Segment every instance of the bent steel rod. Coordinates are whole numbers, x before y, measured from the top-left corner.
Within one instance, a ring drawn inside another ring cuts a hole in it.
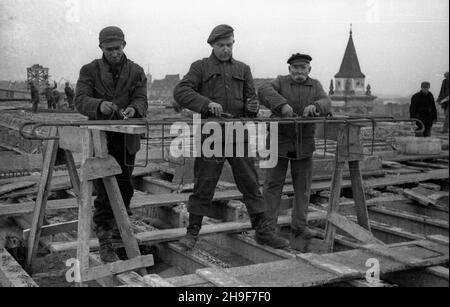
[[[46,127],[66,127],[70,126],[77,127],[100,126],[140,126],[147,127],[147,132],[149,126],[165,126],[177,123],[194,124],[194,120],[181,118],[177,119],[171,118],[170,119],[156,120],[135,119],[129,120],[96,120],[74,121],[48,121],[44,122],[32,121],[26,122],[22,124],[19,130],[21,136],[26,139],[37,140],[54,140],[59,138],[57,137],[44,136],[37,134],[37,130]],[[337,124],[362,124],[366,123],[371,124],[373,128],[375,123],[384,122],[407,122],[414,123],[419,127],[417,132],[424,131],[424,125],[419,119],[383,117],[325,117],[305,118],[299,117],[281,118],[273,117],[271,118],[203,118],[198,123],[203,124],[214,121],[220,124],[238,122],[249,122],[268,123],[275,122],[281,124],[318,124],[323,123],[324,125]],[[32,127],[30,133],[25,131],[28,126]]]

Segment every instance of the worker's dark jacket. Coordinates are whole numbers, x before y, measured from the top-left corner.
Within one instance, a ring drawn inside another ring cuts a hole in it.
[[[118,110],[125,109],[130,106],[136,110],[135,117],[139,118],[146,117],[148,105],[147,96],[147,80],[143,68],[128,59],[124,56],[123,63],[115,79],[109,65],[104,58],[95,60],[81,68],[79,78],[76,86],[75,101],[75,106],[78,111],[92,120],[100,120],[119,119],[117,112],[110,116],[106,116],[100,112],[100,106],[102,101],[111,101],[117,106]],[[129,153],[134,155],[140,148],[140,136],[136,135],[126,135],[126,146]],[[114,142],[114,138],[123,137],[123,134],[108,133],[108,143]]]
[[[437,101],[439,103],[447,97],[449,96],[449,79],[444,79],[442,82],[442,83],[439,95]],[[449,104],[449,102],[447,101],[442,104],[442,108],[445,110],[448,108]]]
[[[434,97],[430,91],[427,95],[421,91],[412,96],[411,100],[410,111],[410,118],[418,119],[422,121],[426,128],[430,128],[432,126],[433,122],[437,120],[437,112]]]
[[[225,113],[231,114],[235,117],[250,116],[255,116],[255,113],[250,113],[245,111],[246,102],[256,98],[256,94],[253,82],[251,71],[249,66],[232,58],[225,62],[219,61],[215,55],[211,53],[211,56],[195,62],[191,65],[190,70],[174,90],[174,97],[177,103],[182,106],[196,112],[205,114],[207,112],[209,103],[214,102],[221,104]]]
[[[39,103],[39,91],[36,87],[32,87],[30,88],[31,98],[31,102]]]
[[[288,104],[292,107],[295,114],[302,116],[306,106],[311,105],[315,105],[320,113],[321,116],[325,116],[331,112],[331,101],[323,89],[321,83],[317,80],[309,78],[303,83],[298,83],[292,80],[290,75],[285,76],[279,76],[271,82],[263,84],[258,90],[258,95],[261,103],[269,107],[275,116],[281,116],[281,109],[283,105]],[[299,125],[296,132],[294,124],[280,124],[278,128],[279,132],[278,140],[279,146],[278,150],[280,156],[286,157],[290,153],[296,153],[295,157],[307,156],[311,156],[315,148],[314,140],[315,128],[315,124],[305,124]],[[295,142],[298,138],[298,143]]]
[[[67,86],[64,89],[67,99],[69,102],[73,100],[74,96],[74,92],[72,88]]]
[[[52,102],[50,101],[54,101],[53,90],[55,90],[57,88],[57,84],[55,83],[53,87],[49,85],[45,88],[45,92],[46,100]]]

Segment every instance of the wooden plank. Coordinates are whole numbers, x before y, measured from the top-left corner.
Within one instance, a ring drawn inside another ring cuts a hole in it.
[[[431,241],[434,242],[444,245],[449,246],[449,238],[445,236],[441,235],[430,235],[426,237],[426,239]]]
[[[135,272],[126,272],[128,273],[123,273],[116,276],[116,279],[121,283],[127,286],[132,287],[148,287],[148,285],[144,278],[142,276]]]
[[[101,266],[97,266],[85,269],[81,275],[81,282],[85,282],[98,279],[103,278],[107,276],[114,275],[146,267],[149,267],[154,265],[153,255],[148,255],[144,256],[140,256],[124,261],[118,261],[113,263],[109,263]]]
[[[131,259],[141,255],[137,241],[132,231],[125,205],[118,185],[117,180],[114,176],[110,176],[102,178],[114,216],[116,224],[119,230],[128,258]],[[95,140],[94,144],[94,148],[96,156],[102,158],[108,157],[106,133],[103,131],[93,131],[92,133]],[[141,271],[142,275],[145,275],[146,271],[142,268]],[[111,157],[114,162],[118,166],[121,174],[121,170],[116,161]]]
[[[328,221],[332,223],[332,224],[345,232],[357,240],[366,244],[372,243],[383,244],[383,243],[375,238],[372,233],[353,222],[350,221],[345,217],[335,212],[331,212],[328,216]]]
[[[156,274],[151,274],[143,276],[143,277],[146,283],[147,283],[149,287],[174,287],[174,285],[170,283],[160,276]]]
[[[65,150],[66,163],[68,171],[68,173],[72,186],[73,191],[78,197],[80,194],[80,181],[75,162],[72,152]]]
[[[173,229],[169,229],[138,233],[136,237],[140,243],[156,243],[176,241],[185,236],[186,232],[186,228],[177,228]],[[200,235],[206,235],[218,233],[229,233],[245,231],[252,228],[250,222],[229,222],[212,225],[204,225],[201,230]],[[53,242],[51,245],[51,251],[56,252],[60,252],[72,250],[76,248],[76,242]],[[316,212],[308,214],[308,221],[310,222],[325,219],[326,214],[322,212]],[[290,225],[291,221],[291,216],[280,216],[278,220],[278,225]],[[90,246],[93,248],[98,248],[98,240],[95,239],[90,241]]]
[[[361,249],[366,250],[376,255],[388,258],[401,263],[409,267],[417,267],[424,266],[426,260],[421,259],[407,255],[403,253],[399,253],[394,250],[388,246],[384,246],[379,244],[370,244],[361,246]]]
[[[348,161],[349,167],[352,186],[353,197],[355,204],[355,208],[358,220],[358,224],[370,232],[370,225],[368,213],[365,196],[360,166],[359,161]]]
[[[31,269],[33,260],[37,252],[41,229],[43,224],[48,196],[56,158],[58,146],[58,140],[50,140],[46,142],[46,150],[44,156],[44,161],[38,193],[35,206],[29,239],[27,243],[27,253],[26,266]],[[49,132],[49,136],[57,136],[57,127],[52,127]]]
[[[37,183],[35,182],[26,181],[24,182],[19,182],[2,185],[0,187],[0,195],[8,193],[12,191],[13,191],[33,186]]]
[[[342,175],[344,166],[346,162],[339,162],[336,157],[336,168],[333,174],[333,177],[331,185],[331,194],[327,211],[328,212],[327,221],[332,212],[337,212],[339,208],[339,203],[341,191],[342,181]],[[332,252],[334,247],[334,238],[336,231],[336,227],[329,222],[326,223],[325,237],[324,241],[328,248],[328,252]]]
[[[429,273],[438,276],[447,280],[449,280],[449,268],[448,268],[441,266],[433,266],[435,267],[431,267],[424,269]]]
[[[200,269],[196,271],[196,274],[218,287],[249,287],[251,286],[237,279],[226,273],[222,270],[210,268],[203,268],[205,269]]]
[[[2,162],[0,165],[0,173],[11,172],[28,171],[32,171],[42,169],[43,163],[41,154],[20,154],[22,155],[14,154],[2,154],[1,157]]]
[[[74,220],[76,221],[72,221],[66,222],[53,224],[49,225],[45,225],[41,227],[41,237],[43,237],[50,236],[73,231],[76,231],[78,226],[78,220]],[[23,230],[23,237],[24,241],[27,241],[29,237],[30,231],[30,229],[27,229]]]
[[[310,253],[303,253],[305,254],[297,253],[296,257],[320,269],[337,275],[342,278],[356,278],[363,277],[359,271],[347,266],[337,262],[327,259],[321,255]]]
[[[424,195],[416,191],[409,189],[405,189],[404,191],[404,195],[409,198],[416,201],[420,202],[421,204],[430,206],[431,205],[436,206],[438,203],[439,197],[447,197],[448,199],[448,192],[438,192],[428,195]],[[432,196],[435,195],[434,197]]]
[[[115,177],[107,177],[103,179],[104,185],[107,192],[108,196],[118,229],[119,229],[126,252],[129,259],[140,256],[140,252],[138,244],[131,227],[123,200]]]
[[[81,153],[82,151],[82,145],[81,140],[82,128],[76,127],[72,127],[69,126],[65,127],[59,127],[58,130],[59,140],[59,144],[60,148],[64,149],[71,152],[77,153]]]
[[[145,283],[142,277],[134,271],[130,271],[116,275],[110,275],[103,278],[97,279],[96,282],[100,285],[104,287],[114,287],[129,283],[134,283],[133,287],[134,286],[138,286],[137,283],[141,283],[138,285],[144,287]],[[100,266],[104,264],[100,259],[99,253],[90,253],[89,257],[91,266]]]
[[[72,188],[69,176],[65,175],[56,176],[56,173],[50,185],[50,190],[53,191],[64,190]],[[145,168],[135,168],[133,172],[133,177],[143,176],[155,171],[158,171],[164,167],[159,165],[155,163],[151,163]],[[33,187],[18,191],[14,191],[0,196],[0,198],[9,198],[20,197],[26,195],[30,195],[35,194],[39,191],[37,187]],[[32,176],[28,176],[21,178],[13,178],[0,180],[0,182],[21,181],[33,181],[30,179],[35,179],[37,183],[41,177]]]
[[[0,287],[38,287],[34,280],[29,276],[10,254],[6,251],[7,250],[0,245]]]
[[[92,181],[85,180],[84,177],[83,170],[81,170],[80,197],[78,200],[79,207],[78,214],[79,219],[77,232],[78,236],[78,241],[74,243],[77,250],[77,257],[79,264],[80,272],[86,271],[89,267],[90,239],[91,233],[91,226],[93,213],[92,212],[92,199],[93,185]],[[80,132],[82,148],[81,166],[83,165],[87,159],[93,156],[93,150],[92,137],[90,131],[84,127]],[[79,283],[78,286],[87,286],[87,284]]]
[[[122,173],[121,167],[117,162],[111,155],[107,157],[96,157],[88,158],[83,165],[82,168],[84,180],[92,180],[112,176]]]
[[[387,208],[370,207],[369,210],[371,220],[372,220],[398,226],[407,230],[411,232],[420,234],[425,235],[440,234],[444,235],[448,235],[449,227],[448,221],[436,219],[421,215],[404,212]]]

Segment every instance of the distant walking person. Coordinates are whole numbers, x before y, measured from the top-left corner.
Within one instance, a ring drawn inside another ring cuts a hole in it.
[[[52,88],[48,82],[45,89],[45,94],[47,102],[48,108],[49,109],[54,109],[56,108],[55,101],[54,97],[53,92],[57,87],[57,85],[56,81],[54,81],[54,85]]]
[[[441,106],[444,111],[445,115],[444,125],[443,128],[442,133],[448,133],[449,131],[449,71],[444,74],[445,79],[442,82],[441,88],[437,101]]]
[[[437,120],[437,112],[434,98],[432,94],[429,90],[430,86],[430,83],[425,81],[421,85],[421,91],[413,95],[411,99],[410,112],[410,118],[414,119],[418,119],[423,122],[424,126],[424,132],[420,134],[416,134],[416,136],[422,136],[427,137],[431,136],[431,130],[432,126]]]
[[[66,81],[64,90],[66,95],[67,101],[70,109],[74,109],[74,90],[70,87],[70,83]]]
[[[37,113],[38,109],[39,99],[39,91],[37,87],[35,86],[33,82],[30,82],[30,91],[31,95],[32,111],[33,113]]]

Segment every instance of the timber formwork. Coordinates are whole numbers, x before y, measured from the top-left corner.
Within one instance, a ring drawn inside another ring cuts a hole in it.
[[[150,161],[146,168],[136,169],[135,178],[136,193],[131,204],[134,214],[130,221],[143,254],[153,254],[156,263],[144,276],[132,271],[112,274],[91,283],[106,286],[138,286],[142,287],[179,286],[346,286],[369,287],[400,286],[448,286],[448,151],[444,150],[440,155],[406,156],[384,151],[366,160],[363,175],[372,235],[387,245],[367,244],[354,238],[355,233],[337,232],[334,253],[328,253],[323,243],[330,190],[332,169],[327,167],[327,160],[322,157],[316,159],[316,169],[323,171],[314,178],[309,216],[310,223],[317,233],[307,252],[301,253],[291,249],[277,250],[256,244],[241,195],[226,175],[222,177],[214,198],[210,218],[206,220],[199,243],[195,249],[186,252],[176,242],[184,235],[187,219],[186,203],[193,184],[179,173],[185,171],[189,162],[180,165],[161,158]],[[0,226],[0,282],[2,286],[74,286],[65,280],[67,271],[65,261],[74,256],[76,249],[77,210],[78,206],[66,169],[55,174],[50,186],[54,198],[47,203],[45,224],[42,229],[37,261],[28,273],[21,266],[23,260],[20,256],[29,235],[39,174],[0,179],[0,219],[4,222]],[[339,203],[339,212],[350,220],[356,220],[355,204],[352,199],[351,182],[344,172],[343,189]],[[288,238],[293,191],[289,178],[283,192],[282,215],[279,220],[280,233]],[[366,280],[367,259],[376,259],[380,265],[380,281]],[[102,265],[94,252],[91,256],[91,265]],[[90,243],[91,250],[95,251],[98,247],[97,239],[92,239]]]

